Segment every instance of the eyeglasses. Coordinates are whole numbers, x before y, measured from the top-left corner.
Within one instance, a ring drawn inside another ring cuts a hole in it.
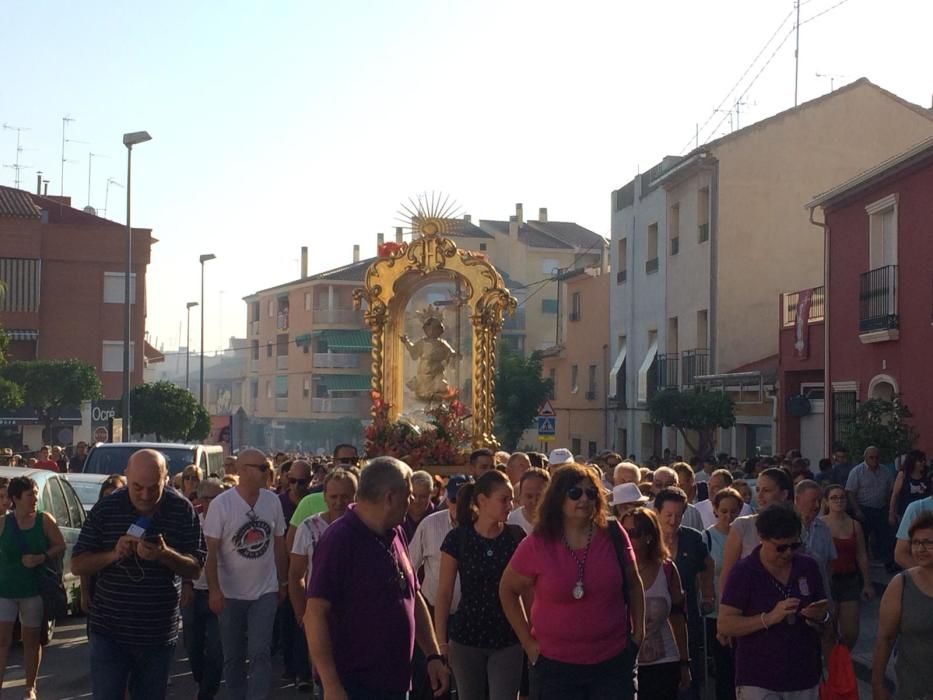
[[[921,549],[929,551],[933,550],[933,540],[927,539],[922,540],[911,540],[910,545],[914,548]]]
[[[295,485],[306,485],[309,483],[309,479],[305,479],[291,478],[291,476],[288,480],[290,484]]]
[[[263,472],[269,472],[269,467],[268,463],[264,463],[258,464],[251,464],[247,463],[243,466],[252,467],[258,469]]]
[[[577,501],[585,494],[590,501],[596,501],[598,496],[598,490],[592,487],[588,487],[585,489],[574,485],[567,490],[567,496],[570,500]]]
[[[795,552],[800,549],[803,545],[802,541],[797,541],[797,542],[781,544],[782,545],[775,545],[775,550],[779,553],[785,553],[789,550]]]

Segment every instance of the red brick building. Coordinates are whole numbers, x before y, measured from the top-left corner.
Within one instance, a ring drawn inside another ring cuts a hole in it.
[[[804,440],[800,433],[801,422],[788,414],[789,405],[807,382],[819,383],[821,374],[826,377],[823,411],[823,454],[839,436],[841,426],[860,401],[899,395],[914,414],[913,422],[920,433],[920,448],[930,449],[933,438],[933,373],[929,370],[933,351],[933,234],[933,138],[928,140],[817,197],[808,204],[815,222],[822,222],[825,241],[825,313],[822,308],[822,288],[815,290],[809,310],[809,352],[807,357],[794,357],[794,339],[801,324],[783,324],[781,341],[781,380],[784,410],[783,448],[794,447]],[[785,295],[783,314],[800,309],[796,295]]]
[[[69,197],[38,196],[23,190],[0,186],[0,277],[7,289],[0,303],[0,325],[11,337],[8,359],[59,359],[76,358],[95,366],[102,381],[104,399],[120,399],[122,392],[122,361],[124,326],[124,292],[126,261],[126,226],[71,207]],[[145,276],[153,240],[149,229],[133,229],[131,354],[133,386],[142,381],[143,350],[146,314]]]

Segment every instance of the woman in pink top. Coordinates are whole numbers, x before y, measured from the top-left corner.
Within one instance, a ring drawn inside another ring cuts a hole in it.
[[[574,463],[556,470],[539,506],[534,532],[521,542],[501,578],[499,592],[503,610],[531,662],[531,699],[536,700],[622,700],[634,698],[635,659],[645,631],[644,592],[629,539],[616,521],[606,521],[607,503],[599,480],[594,470]],[[523,594],[534,593],[529,619],[521,602]]]

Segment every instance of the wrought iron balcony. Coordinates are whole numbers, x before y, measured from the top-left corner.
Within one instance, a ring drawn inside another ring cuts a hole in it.
[[[658,354],[656,361],[657,363],[657,381],[659,389],[674,388],[679,388],[680,357],[679,353]]]
[[[697,376],[702,376],[708,374],[709,352],[707,349],[694,349],[684,351],[681,356],[682,374],[682,383],[684,387],[690,387],[695,385]]]
[[[888,265],[861,274],[859,300],[860,305],[859,328],[860,333],[897,329],[899,324],[897,304],[897,265]]]

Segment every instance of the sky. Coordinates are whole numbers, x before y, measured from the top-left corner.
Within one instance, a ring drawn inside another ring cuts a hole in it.
[[[517,0],[292,0],[179,2],[0,0],[0,60],[6,69],[0,85],[0,123],[21,128],[22,187],[33,190],[40,169],[51,193],[71,195],[74,206],[103,208],[108,177],[126,184],[125,132],[148,130],[154,139],[133,150],[132,225],[150,228],[157,239],[147,276],[149,339],[167,350],[184,343],[185,303],[200,300],[200,253],[218,256],[206,265],[205,348],[209,352],[246,333],[246,294],[297,278],[301,245],[307,245],[312,273],[350,262],[353,244],[361,244],[363,257],[375,254],[377,231],[391,236],[401,202],[425,190],[446,192],[474,219],[507,219],[519,201],[530,219],[544,206],[552,220],[573,221],[609,237],[610,193],[669,154],[681,154],[694,147],[698,124],[701,144],[737,126],[749,124],[794,105],[793,0],[656,0],[652,2]],[[933,45],[929,40],[933,3],[922,0],[802,0],[798,100],[806,101],[863,76],[913,102],[929,107],[933,93]],[[114,184],[109,191],[107,217],[125,222],[125,191]],[[15,163],[17,131],[0,129],[0,164]],[[14,185],[15,169],[3,167],[0,184]],[[62,184],[62,126],[65,115],[68,121]],[[192,347],[197,347],[197,317],[192,319]]]

